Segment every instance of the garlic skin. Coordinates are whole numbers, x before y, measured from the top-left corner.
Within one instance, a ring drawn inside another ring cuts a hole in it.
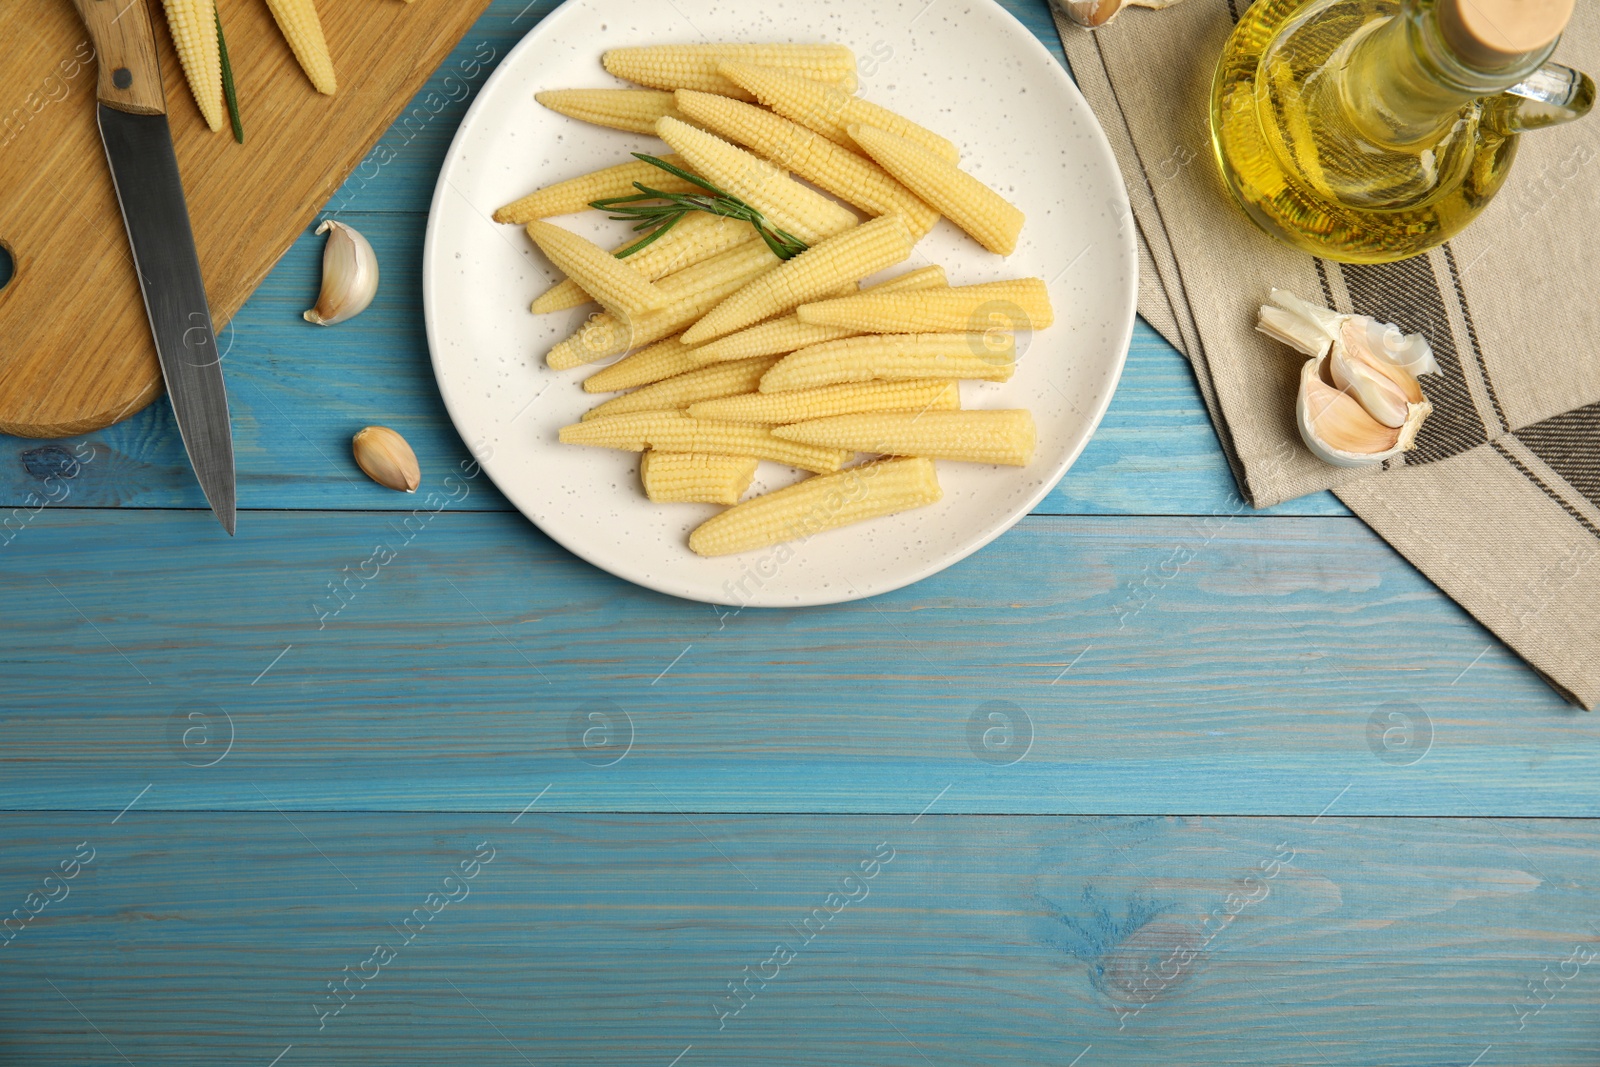
[[[1440,369],[1425,338],[1421,334],[1402,335],[1398,327],[1363,316],[1349,316],[1348,328],[1361,321],[1370,350],[1388,363],[1402,370],[1413,379],[1423,374],[1440,374]]]
[[[381,426],[368,426],[357,432],[352,439],[352,450],[356,463],[367,476],[384,487],[409,493],[415,492],[420,484],[420,468],[414,452],[402,436],[392,429]]]
[[[1338,314],[1275,288],[1271,295],[1272,304],[1261,307],[1256,329],[1310,357],[1302,368],[1295,418],[1306,447],[1326,463],[1347,468],[1372,466],[1412,448],[1417,434],[1432,409],[1417,380],[1418,373],[1440,373],[1428,342],[1420,335],[1403,335],[1398,328],[1366,316]]]
[[[363,311],[371,302],[376,292],[379,280],[378,260],[369,242],[356,230],[341,222],[326,218],[314,233],[329,235],[323,251],[321,288],[317,304],[303,315],[306,321],[320,325],[332,325],[348,320]]]
[[[1325,308],[1310,303],[1287,291],[1274,289],[1270,293],[1271,304],[1260,308],[1257,330],[1295,348],[1308,356],[1320,357],[1328,352],[1333,340],[1338,336],[1344,316]]]

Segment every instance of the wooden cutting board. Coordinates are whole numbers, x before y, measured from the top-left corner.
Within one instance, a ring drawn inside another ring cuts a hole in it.
[[[7,55],[0,67],[0,240],[15,262],[14,276],[0,292],[0,431],[32,437],[57,437],[87,432],[126,418],[160,395],[163,384],[95,119],[95,66],[87,35],[68,0],[3,0],[0,4],[0,37]],[[158,40],[172,131],[213,317],[220,330],[474,22],[490,0],[319,0],[318,7],[336,70],[339,92],[330,98],[314,92],[261,0],[222,0],[219,4],[244,115],[246,144],[207,129],[186,86],[158,0],[131,0],[149,4]]]

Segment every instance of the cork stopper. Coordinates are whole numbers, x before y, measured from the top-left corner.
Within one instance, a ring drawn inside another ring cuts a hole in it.
[[[1436,8],[1441,31],[1446,41],[1463,62],[1474,68],[1493,70],[1515,63],[1518,59],[1544,50],[1563,33],[1574,11],[1575,0],[1439,0]]]

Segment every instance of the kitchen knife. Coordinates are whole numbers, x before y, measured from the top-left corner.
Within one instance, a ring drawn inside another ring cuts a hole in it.
[[[169,128],[154,34],[144,0],[72,0],[88,30],[98,60],[97,105],[98,124],[128,235],[133,259],[169,397],[188,456],[204,494],[225,530],[231,535],[236,527],[235,474],[228,407],[222,370]]]

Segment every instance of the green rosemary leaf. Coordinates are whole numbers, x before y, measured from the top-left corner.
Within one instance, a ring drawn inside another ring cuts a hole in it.
[[[680,214],[668,220],[640,240],[615,253],[616,258],[624,258],[644,248],[670,229],[683,216]]]
[[[215,16],[220,58],[222,84],[233,135],[237,143],[244,144],[244,138],[241,115],[232,70],[219,12]]]
[[[768,241],[770,247],[782,258],[787,259],[807,250],[807,245],[796,237],[786,231],[769,225],[763,220],[757,227],[765,240],[768,236],[769,231],[772,237]]]
[[[634,152],[633,155],[637,158],[694,184],[717,196],[728,196],[728,194],[706,180],[655,156],[643,153]]]
[[[786,259],[790,258],[782,244],[764,227],[758,227],[757,231],[772,252],[781,259]]]
[[[681,168],[646,153],[632,153],[635,157],[704,189],[707,193],[668,193],[639,182],[633,182],[638,194],[590,201],[590,207],[611,213],[608,217],[615,221],[634,222],[634,232],[652,230],[647,236],[615,253],[617,258],[624,258],[646,246],[668,230],[691,210],[748,222],[777,257],[786,260],[807,250],[807,245],[794,235],[770,225],[754,207]]]
[[[660,198],[659,197],[645,194],[637,194],[628,196],[602,199],[591,202],[590,207],[602,210],[608,210],[617,205]]]
[[[701,194],[675,193],[669,193],[658,190],[635,181],[634,187],[640,190],[643,199],[665,200],[674,202],[685,201],[705,201],[709,199]]]

